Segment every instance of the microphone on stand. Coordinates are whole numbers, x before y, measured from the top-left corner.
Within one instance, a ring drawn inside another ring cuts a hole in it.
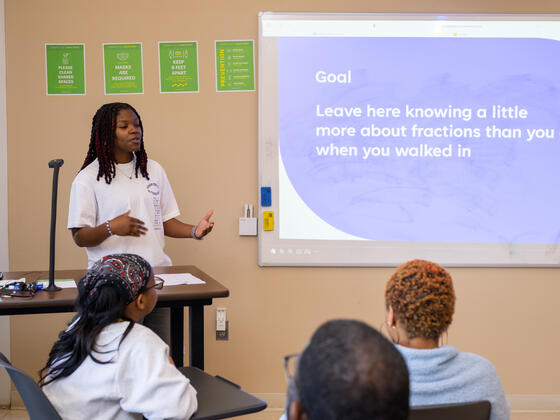
[[[54,276],[55,254],[55,238],[56,224],[57,202],[58,172],[60,168],[64,163],[63,159],[53,159],[48,164],[49,168],[53,168],[54,170],[53,176],[52,197],[51,218],[50,241],[49,277],[49,282],[48,287],[42,290],[51,291],[58,291],[62,289],[55,285]]]

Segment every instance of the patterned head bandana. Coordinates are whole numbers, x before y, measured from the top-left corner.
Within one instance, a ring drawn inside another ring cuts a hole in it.
[[[81,298],[86,295],[85,303],[88,305],[97,299],[99,289],[104,285],[109,284],[116,286],[123,298],[129,303],[135,300],[138,296],[140,291],[147,283],[152,273],[152,269],[149,263],[140,256],[133,254],[114,254],[106,256],[95,262],[78,284],[78,290]]]

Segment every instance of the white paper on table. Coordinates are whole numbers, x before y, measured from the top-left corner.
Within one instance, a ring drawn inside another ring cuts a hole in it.
[[[74,279],[55,279],[55,284],[57,287],[64,288],[78,288]],[[47,288],[49,284],[49,280],[40,280],[36,283],[44,285],[43,286],[43,288]]]
[[[164,286],[180,285],[184,285],[205,284],[205,282],[189,273],[174,273],[170,274],[169,273],[165,274],[159,274],[155,276],[164,280]]]
[[[14,282],[25,282],[25,278],[22,278],[18,279],[14,279],[4,280],[0,280],[0,287],[3,287],[9,283]]]

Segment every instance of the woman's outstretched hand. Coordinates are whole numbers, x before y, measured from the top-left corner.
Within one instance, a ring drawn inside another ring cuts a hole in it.
[[[200,239],[210,233],[213,228],[215,222],[210,220],[213,214],[213,210],[209,210],[207,213],[197,225],[195,231],[195,235],[196,239]]]

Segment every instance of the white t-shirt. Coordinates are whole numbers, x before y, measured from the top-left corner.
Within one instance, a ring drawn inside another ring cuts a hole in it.
[[[94,353],[95,357],[102,361],[111,360],[113,363],[101,364],[94,362],[89,355],[70,376],[56,380],[43,387],[44,392],[63,419],[114,420],[126,420],[139,419],[143,416],[150,420],[159,419],[189,419],[197,408],[196,391],[185,376],[170,363],[168,346],[151,330],[139,324],[135,324],[127,336],[118,347],[123,334],[129,322],[118,322],[105,327],[97,338],[98,351],[115,350],[109,353]]]
[[[153,266],[171,266],[171,260],[164,250],[164,239],[163,222],[180,215],[176,200],[165,172],[158,162],[148,159],[147,166],[149,181],[140,174],[137,179],[134,174],[135,160],[128,163],[116,165],[116,175],[108,185],[103,177],[97,180],[99,165],[97,159],[79,172],[73,182],[70,195],[68,222],[67,228],[95,227],[131,210],[130,215],[143,221],[148,230],[145,235],[138,237],[112,235],[97,246],[86,248],[88,259],[88,267],[103,256],[114,253],[131,253],[140,255]]]

